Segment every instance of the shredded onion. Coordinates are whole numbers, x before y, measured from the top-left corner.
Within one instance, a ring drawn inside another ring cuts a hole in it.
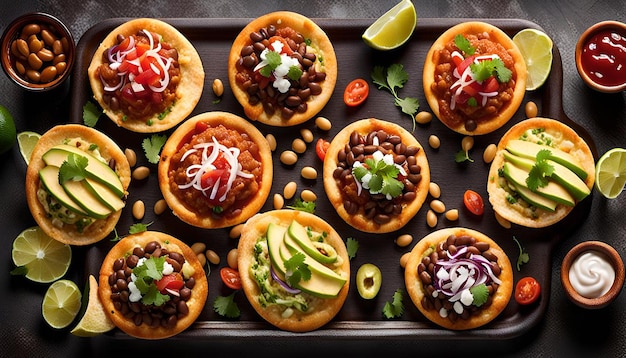
[[[270,272],[273,279],[286,291],[291,294],[297,294],[301,293],[301,290],[294,288],[293,288],[287,284],[287,283],[280,279],[273,268],[274,267],[270,265]]]

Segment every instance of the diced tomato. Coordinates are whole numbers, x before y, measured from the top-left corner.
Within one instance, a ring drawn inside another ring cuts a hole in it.
[[[134,48],[133,49],[127,52],[124,60],[131,61],[137,58],[138,57],[137,50],[138,49]]]
[[[178,291],[184,286],[184,282],[181,275],[178,273],[172,273],[164,276],[159,280],[155,282],[157,288],[161,293],[165,294],[167,293],[166,289],[175,290],[173,291]]]
[[[223,267],[220,271],[220,276],[222,280],[228,287],[232,289],[237,290],[242,288],[240,275],[238,271],[232,268],[228,267]]]
[[[316,143],[316,144],[315,148],[318,158],[324,161],[326,153],[331,143],[320,137]]]
[[[464,58],[459,54],[458,56],[456,55],[451,56],[451,59],[454,65],[454,66],[458,68],[461,63],[463,62]]]
[[[152,103],[158,104],[163,102],[163,96],[162,92],[150,92],[151,96],[150,96]]]
[[[364,79],[358,78],[349,83],[345,89],[343,98],[346,105],[351,106],[357,106],[364,102],[368,96],[369,92],[369,85]]]
[[[271,46],[274,42],[279,41],[283,43],[283,45],[282,49],[280,53],[283,54],[290,56],[293,54],[293,51],[286,40],[283,37],[279,36],[273,36],[269,38],[269,42]]]
[[[150,85],[158,85],[159,79],[160,81],[160,76],[154,72],[151,68],[149,68],[140,73],[134,78],[134,82],[138,83],[145,86]]]
[[[464,59],[457,67],[457,72],[458,70],[459,75],[463,75],[462,74],[473,62],[476,56],[474,55]]]
[[[484,83],[482,92],[488,93],[490,92],[494,92],[498,91],[499,87],[499,84],[497,79],[493,76],[490,76]]]
[[[482,215],[484,211],[484,203],[482,197],[477,192],[468,189],[464,194],[463,198],[465,207],[471,212],[476,215]]]
[[[201,122],[197,122],[194,129],[196,134],[199,134],[204,132],[209,127],[207,123],[203,122],[199,121]]]
[[[129,50],[130,41],[130,37],[126,37],[118,46],[118,50],[122,52]]]
[[[139,57],[143,55],[146,51],[150,50],[150,45],[146,43],[136,43],[137,55]]]
[[[482,86],[477,82],[473,82],[468,85],[464,87],[463,86],[463,91],[467,93],[467,94],[471,96],[475,96],[480,90],[481,92]]]
[[[514,295],[516,300],[519,304],[526,305],[530,304],[534,302],[539,298],[541,291],[540,285],[536,279],[532,277],[524,277],[517,282]]]
[[[217,168],[204,173],[201,178],[201,187],[206,190],[205,192],[210,203],[217,205],[219,202],[219,198],[225,194],[227,189],[226,185],[228,181],[230,173],[229,172],[229,167],[225,159],[220,155],[213,164]],[[210,199],[210,195],[215,185],[218,185],[216,194],[213,199]]]

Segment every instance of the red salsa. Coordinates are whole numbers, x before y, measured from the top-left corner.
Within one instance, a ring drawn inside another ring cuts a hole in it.
[[[626,36],[611,30],[598,32],[586,42],[581,55],[582,67],[585,73],[595,82],[601,85],[608,86],[617,86],[626,82]]]

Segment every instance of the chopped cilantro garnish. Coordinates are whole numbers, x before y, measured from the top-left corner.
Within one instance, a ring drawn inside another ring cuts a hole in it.
[[[403,98],[399,98],[396,89],[402,88],[404,84],[408,81],[408,74],[404,69],[402,64],[393,64],[387,69],[381,66],[375,66],[371,75],[374,84],[378,85],[378,89],[388,89],[395,98],[394,104],[401,108],[402,112],[409,115],[413,120],[413,130],[415,130],[415,115],[419,107],[419,102],[417,98],[407,97]]]
[[[213,308],[215,312],[222,316],[230,318],[236,318],[240,316],[240,311],[237,305],[234,301],[234,297],[237,291],[235,291],[228,296],[217,296],[213,303]]]
[[[403,300],[403,292],[401,289],[397,289],[394,294],[392,302],[386,302],[383,309],[383,314],[387,319],[396,318],[402,316],[404,311]]]
[[[478,63],[473,63],[469,66],[473,74],[473,78],[477,81],[482,81],[486,80],[493,75],[496,77],[499,82],[504,83],[508,82],[511,78],[513,72],[507,68],[504,64],[502,60],[498,58],[493,58],[495,59],[479,61]]]
[[[136,223],[130,226],[129,230],[129,234],[135,234],[147,231],[147,227],[151,225],[153,223],[151,222],[147,224],[140,223]]]
[[[275,51],[268,51],[265,55],[265,60],[267,63],[267,65],[263,67],[259,70],[259,73],[265,77],[270,77],[270,76],[275,69],[281,64],[281,57],[279,53]]]
[[[296,210],[303,211],[310,213],[314,213],[316,206],[315,202],[313,201],[305,201],[300,198],[296,198],[294,201],[293,205],[286,207],[288,208]]]
[[[548,178],[551,176],[554,171],[554,166],[548,163],[547,160],[550,157],[551,153],[548,149],[541,149],[537,154],[535,163],[531,169],[527,178],[526,179],[526,183],[528,187],[531,191],[536,191],[539,187],[544,187],[548,184],[549,180]]]
[[[357,240],[353,238],[349,237],[347,240],[346,245],[348,256],[350,260],[354,258],[355,257],[359,247],[359,244]]]
[[[85,125],[89,127],[95,127],[96,124],[102,112],[93,102],[89,101],[83,106],[83,120]]]
[[[402,194],[404,184],[397,179],[399,172],[399,168],[393,164],[387,164],[383,159],[367,158],[364,164],[353,168],[352,172],[356,179],[363,183],[363,187],[370,190],[368,191],[372,194],[376,194],[381,193],[394,198]],[[369,179],[366,185],[363,180],[366,174]]]
[[[311,272],[308,266],[305,262],[305,256],[302,252],[298,252],[289,259],[284,261],[285,271],[286,269],[285,276],[287,282],[290,286],[295,287],[301,281],[308,281],[311,277]]]
[[[294,81],[298,81],[301,77],[303,72],[298,66],[290,66],[287,76],[288,78]]]
[[[473,300],[472,304],[478,307],[482,306],[487,300],[489,296],[489,292],[487,286],[483,283],[479,284],[470,288],[470,292],[473,296]]]
[[[160,293],[156,286],[155,281],[160,280],[163,276],[163,270],[165,262],[166,261],[164,256],[159,257],[151,256],[133,269],[133,273],[135,276],[134,282],[137,288],[142,293],[142,303],[146,305],[154,305],[159,306],[170,300],[170,297]]]
[[[151,137],[145,138],[142,142],[142,146],[144,150],[146,157],[151,164],[157,164],[160,158],[159,154],[161,150],[167,139],[166,135],[153,134]]]
[[[518,271],[520,271],[520,266],[525,263],[529,262],[529,255],[523,248],[520,243],[516,238],[514,235],[513,239],[516,243],[517,244],[519,249],[519,253],[516,266]]]
[[[471,44],[463,35],[459,34],[457,34],[454,39],[454,42],[458,49],[462,51],[465,55],[470,56],[474,54],[475,53],[475,49]]]
[[[76,181],[80,181],[86,179],[86,168],[88,164],[88,160],[87,157],[79,155],[73,153],[69,154],[67,160],[63,162],[63,163],[59,169],[59,182],[62,184],[70,180]]]
[[[471,162],[475,162],[474,161],[469,155],[469,151],[461,150],[455,154],[455,162],[460,163],[467,161]]]

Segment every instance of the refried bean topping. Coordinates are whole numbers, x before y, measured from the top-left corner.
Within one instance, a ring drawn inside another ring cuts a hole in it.
[[[421,167],[417,162],[416,156],[421,149],[416,146],[408,146],[403,143],[400,136],[388,133],[383,130],[378,130],[362,135],[355,131],[351,134],[349,142],[345,146],[338,154],[338,167],[334,170],[333,175],[344,196],[343,204],[347,212],[351,215],[359,213],[379,224],[388,223],[392,218],[401,214],[404,206],[416,198],[416,189],[422,178],[421,173]]]
[[[491,252],[489,243],[479,241],[468,235],[451,235],[445,240],[425,253],[417,268],[419,277],[426,293],[422,299],[422,306],[429,310],[436,310],[443,317],[447,317],[452,323],[459,319],[468,319],[493,303],[493,296],[501,283],[499,278],[501,271],[497,256]]]
[[[167,115],[176,98],[175,92],[180,79],[180,69],[178,61],[178,51],[167,43],[161,42],[158,34],[146,30],[142,30],[133,35],[126,37],[121,34],[117,36],[117,43],[103,53],[103,63],[97,70],[96,74],[102,82],[104,91],[103,100],[113,111],[122,111],[128,120],[146,120],[148,125],[152,124],[151,120],[157,113],[160,120]]]
[[[236,76],[236,82],[249,96],[248,102],[252,105],[262,103],[265,113],[271,116],[278,111],[283,119],[288,119],[297,113],[303,113],[307,111],[307,100],[322,93],[321,83],[325,80],[326,74],[323,70],[323,57],[308,46],[304,36],[290,27],[284,27],[278,28],[272,24],[250,34],[251,44],[243,47],[236,67],[238,72]]]

